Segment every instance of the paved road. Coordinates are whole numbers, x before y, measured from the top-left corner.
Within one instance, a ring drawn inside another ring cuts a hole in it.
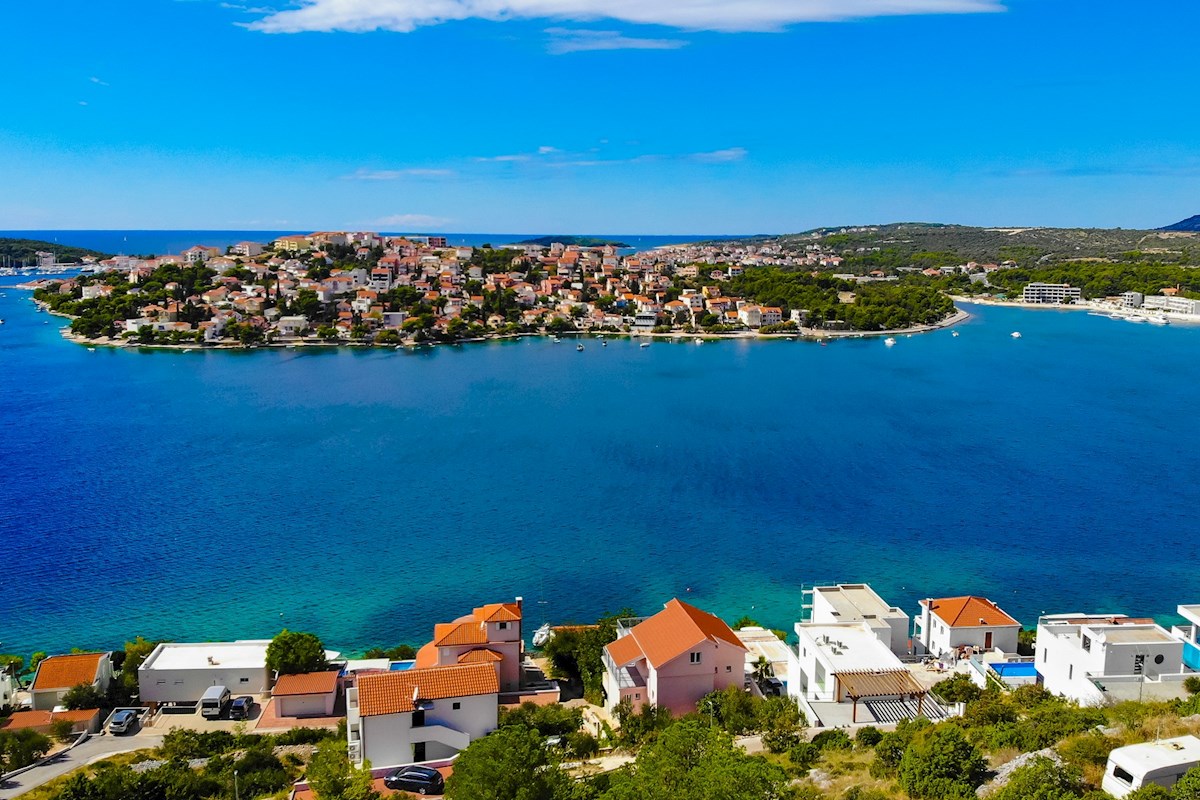
[[[71,750],[64,752],[35,768],[15,777],[0,787],[0,800],[6,800],[17,797],[82,766],[115,754],[161,746],[164,737],[160,734],[140,733],[132,736],[97,735]]]

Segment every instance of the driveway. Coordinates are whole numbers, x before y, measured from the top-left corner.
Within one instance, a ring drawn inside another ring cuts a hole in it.
[[[19,775],[0,786],[0,800],[18,797],[52,780],[88,764],[116,754],[161,746],[163,735],[140,732],[131,736],[95,735],[82,744],[70,750],[62,752],[30,770]]]

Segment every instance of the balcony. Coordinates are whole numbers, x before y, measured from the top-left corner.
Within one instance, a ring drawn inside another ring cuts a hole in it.
[[[465,749],[470,744],[471,738],[469,734],[446,726],[434,724],[411,728],[411,739],[412,743],[434,742],[443,744],[460,751]]]

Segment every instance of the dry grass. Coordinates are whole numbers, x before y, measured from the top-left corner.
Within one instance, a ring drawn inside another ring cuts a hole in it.
[[[897,789],[892,779],[879,779],[870,775],[869,767],[874,758],[873,750],[825,750],[820,760],[814,767],[814,772],[818,771],[828,777],[818,785],[825,795],[831,797],[841,797],[849,788],[854,787],[879,791],[889,798],[902,798],[903,794]]]

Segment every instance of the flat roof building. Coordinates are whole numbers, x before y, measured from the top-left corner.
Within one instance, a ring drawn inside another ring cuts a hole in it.
[[[138,669],[139,696],[143,703],[197,703],[209,687],[223,685],[235,694],[263,694],[270,688],[270,677],[266,665],[266,653],[270,640],[245,640],[223,643],[162,643],[155,648]]]

